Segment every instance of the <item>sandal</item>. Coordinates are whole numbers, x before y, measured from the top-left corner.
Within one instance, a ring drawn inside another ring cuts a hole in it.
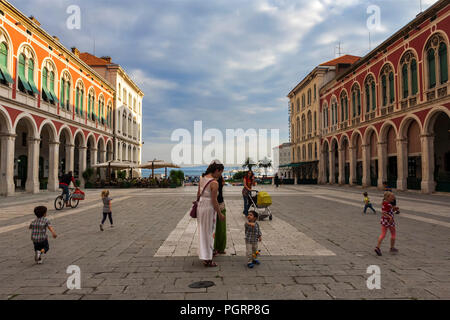
[[[203,263],[205,267],[217,267],[218,265],[218,264],[211,260],[207,261],[204,261]]]

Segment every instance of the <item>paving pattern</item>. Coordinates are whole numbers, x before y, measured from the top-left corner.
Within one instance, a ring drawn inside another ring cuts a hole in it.
[[[273,220],[261,222],[263,234],[261,265],[248,270],[243,252],[243,232],[242,199],[239,187],[225,187],[225,197],[228,210],[228,254],[215,259],[220,266],[213,268],[204,268],[196,255],[196,223],[187,216],[197,189],[190,187],[176,189],[112,190],[114,229],[107,224],[104,233],[99,230],[102,204],[99,198],[100,190],[87,191],[87,200],[76,209],[53,210],[53,201],[57,194],[21,195],[0,200],[0,299],[287,299],[450,299],[450,195],[424,195],[417,193],[397,193],[401,214],[397,217],[397,248],[401,251],[396,255],[388,254],[389,238],[382,245],[383,257],[376,256],[373,251],[380,230],[379,213],[382,193],[374,189],[367,189],[378,215],[362,214],[362,188],[324,186],[283,186],[277,189],[271,186],[257,186],[273,195]],[[28,226],[33,217],[33,206],[45,204],[49,209],[48,215],[58,234],[58,239],[50,239],[50,249],[42,265],[35,265]],[[381,268],[381,290],[368,290],[366,283],[369,275],[366,270],[372,264]],[[81,273],[81,289],[68,290],[66,269],[71,265],[79,266]],[[206,289],[189,289],[188,284],[201,280],[213,281],[216,285]]]

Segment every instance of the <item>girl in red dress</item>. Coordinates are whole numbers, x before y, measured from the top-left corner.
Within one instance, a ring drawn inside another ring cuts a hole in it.
[[[388,191],[384,193],[384,198],[382,206],[382,216],[380,221],[382,230],[380,237],[379,236],[377,247],[374,249],[378,256],[382,255],[380,248],[382,242],[386,235],[388,228],[391,234],[391,247],[390,252],[394,254],[398,252],[394,245],[395,245],[396,233],[394,217],[394,212],[400,209],[397,207],[393,207],[392,202],[395,201],[395,195],[391,192]]]

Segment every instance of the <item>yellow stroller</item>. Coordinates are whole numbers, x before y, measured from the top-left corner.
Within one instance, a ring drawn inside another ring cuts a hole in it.
[[[270,195],[266,192],[254,190],[251,190],[250,195],[249,193],[250,204],[251,202],[250,208],[251,208],[258,213],[259,219],[261,221],[268,217],[269,217],[269,220],[272,220],[272,214],[270,208],[269,208],[272,203],[272,200]]]

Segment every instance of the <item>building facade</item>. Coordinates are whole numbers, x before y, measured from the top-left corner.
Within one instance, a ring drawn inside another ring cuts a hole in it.
[[[400,190],[416,189],[426,193],[436,191],[450,191],[450,125],[449,66],[450,5],[448,1],[438,1],[434,6],[419,15],[411,22],[322,88],[320,92],[322,135],[321,145],[320,170],[325,173],[319,180],[320,183],[342,184],[383,187],[384,181]]]
[[[359,57],[346,55],[339,58],[329,61],[318,66],[299,83],[288,95],[290,102],[290,115],[291,163],[284,165],[284,169],[289,171],[289,176],[295,179],[295,183],[317,183],[319,176],[323,175],[318,165],[320,156],[319,151],[321,142],[320,109],[319,89],[326,83],[330,81],[339,73],[359,59]]]
[[[59,184],[58,176],[71,170],[83,186],[82,173],[89,167],[97,163],[114,159],[114,109],[115,87],[113,86],[75,54],[63,46],[56,37],[50,35],[43,29],[35,18],[27,17],[5,0],[0,0],[0,194],[8,196],[19,190],[35,193],[42,189],[57,191]]]
[[[116,95],[115,94],[114,127],[114,159],[123,162],[130,162],[137,165],[141,164],[142,144],[142,105],[144,94],[141,90],[120,65],[111,62],[111,57],[103,57],[99,58],[87,53],[81,53],[79,57],[115,87]]]
[[[279,177],[282,177],[287,179],[291,179],[292,173],[290,167],[289,169],[289,165],[291,162],[291,143],[284,143],[274,148],[275,163],[278,163],[278,167],[276,172],[274,173],[277,173]]]

